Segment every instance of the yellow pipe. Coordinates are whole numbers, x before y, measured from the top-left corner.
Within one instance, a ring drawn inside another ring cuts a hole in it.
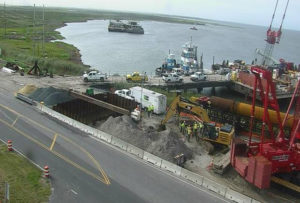
[[[230,111],[237,114],[250,117],[251,115],[251,111],[252,105],[240,102],[236,102],[232,100],[213,96],[213,97],[210,98],[211,104],[213,106],[215,106],[222,109],[226,111]],[[262,120],[263,116],[263,108],[261,107],[256,106],[255,108],[255,112],[254,117],[258,120]],[[268,110],[270,117],[270,121],[274,124],[278,124],[277,115],[276,116],[276,111],[272,110]],[[293,122],[293,115],[290,114],[284,127],[287,127],[292,128]],[[280,112],[281,121],[283,120],[286,113]]]

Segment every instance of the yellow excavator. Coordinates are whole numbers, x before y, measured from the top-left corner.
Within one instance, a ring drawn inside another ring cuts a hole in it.
[[[215,143],[230,146],[232,138],[233,138],[234,134],[234,128],[232,125],[226,124],[225,125],[211,121],[205,109],[185,99],[179,95],[174,99],[169,108],[164,119],[161,122],[161,126],[165,126],[165,125],[170,118],[176,113],[185,112],[192,115],[193,120],[198,121],[196,122],[201,122],[204,124],[204,128],[203,132],[201,136],[201,139]]]

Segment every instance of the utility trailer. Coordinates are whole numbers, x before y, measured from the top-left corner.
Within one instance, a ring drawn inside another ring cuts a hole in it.
[[[154,113],[157,114],[162,114],[166,112],[167,97],[164,95],[147,89],[137,86],[135,87],[130,88],[131,92],[131,96],[133,96],[136,102],[140,103],[142,108],[146,108],[151,105],[155,106],[154,107]]]

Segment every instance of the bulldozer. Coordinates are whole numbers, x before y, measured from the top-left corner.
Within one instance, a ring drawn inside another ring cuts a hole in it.
[[[211,121],[205,109],[178,95],[173,101],[170,106],[167,112],[165,117],[161,122],[161,127],[164,128],[169,119],[174,115],[183,112],[190,114],[191,119],[197,122],[199,122],[203,123],[204,127],[203,134],[202,132],[201,139],[203,140],[227,146],[230,146],[232,140],[234,136],[235,131],[233,126],[228,124],[222,124],[214,122]]]

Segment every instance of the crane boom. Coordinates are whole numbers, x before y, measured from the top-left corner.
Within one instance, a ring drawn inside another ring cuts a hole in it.
[[[289,0],[287,0],[287,2],[284,13],[282,19],[280,27],[278,30],[279,31],[272,30],[273,22],[277,11],[278,3],[279,0],[277,0],[276,3],[274,11],[272,17],[270,25],[267,31],[267,38],[265,41],[267,42],[266,45],[263,55],[261,63],[261,65],[266,65],[266,66],[270,65],[272,55],[275,43],[279,43],[281,38],[282,32],[282,27],[285,17],[289,3]]]

